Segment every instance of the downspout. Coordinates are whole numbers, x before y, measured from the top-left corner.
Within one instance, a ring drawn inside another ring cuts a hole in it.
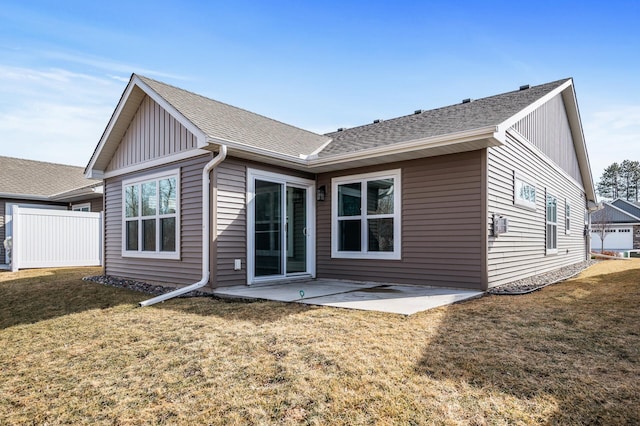
[[[227,155],[227,145],[220,145],[219,154],[206,164],[203,169],[202,182],[202,191],[203,195],[202,214],[203,227],[202,238],[202,276],[201,280],[193,284],[187,286],[141,302],[138,304],[142,307],[148,306],[165,301],[200,288],[204,286],[209,282],[210,272],[210,243],[211,239],[210,232],[210,196],[211,192],[210,183],[210,172],[219,164],[224,161]]]

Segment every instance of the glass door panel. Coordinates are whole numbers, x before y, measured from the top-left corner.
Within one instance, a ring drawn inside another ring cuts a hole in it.
[[[255,179],[255,233],[254,237],[255,245],[255,277],[262,277],[283,274],[282,265],[283,265],[282,252],[283,229],[282,224],[283,219],[282,210],[282,200],[283,184],[265,181]]]
[[[286,273],[302,273],[307,272],[307,207],[307,189],[289,186],[286,187],[286,205],[287,209],[286,226],[287,254]]]

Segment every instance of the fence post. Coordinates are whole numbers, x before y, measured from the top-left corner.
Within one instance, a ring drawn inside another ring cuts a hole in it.
[[[104,269],[105,261],[104,257],[105,255],[105,224],[104,220],[105,218],[104,211],[101,211],[100,214],[100,264]]]
[[[12,216],[12,237],[11,260],[11,271],[16,273],[19,269],[19,255],[18,253],[20,241],[20,230],[19,226],[20,222],[19,212],[20,208],[16,205],[13,205],[11,214]]]

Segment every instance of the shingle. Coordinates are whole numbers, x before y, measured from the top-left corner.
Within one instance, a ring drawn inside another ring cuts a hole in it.
[[[315,151],[327,142],[329,138],[235,107],[202,96],[143,76],[137,76],[209,137],[218,138],[297,157],[301,154],[308,155]]]
[[[85,178],[83,168],[81,167],[0,156],[0,194],[15,194],[47,197],[59,193],[88,186],[99,181]]]
[[[438,136],[477,129],[501,123],[568,80],[564,79],[523,90],[519,90],[476,100],[466,103],[462,103],[387,120],[375,123],[326,134],[332,141],[318,156],[326,157],[425,138]]]

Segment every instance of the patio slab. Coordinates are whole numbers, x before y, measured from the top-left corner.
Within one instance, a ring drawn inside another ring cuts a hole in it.
[[[354,309],[376,311],[407,315],[477,297],[483,295],[483,291],[446,288],[391,284],[353,282],[334,280],[304,280],[306,281],[281,283],[255,286],[236,286],[217,289],[213,294],[222,297],[232,297],[250,299],[261,299]]]

